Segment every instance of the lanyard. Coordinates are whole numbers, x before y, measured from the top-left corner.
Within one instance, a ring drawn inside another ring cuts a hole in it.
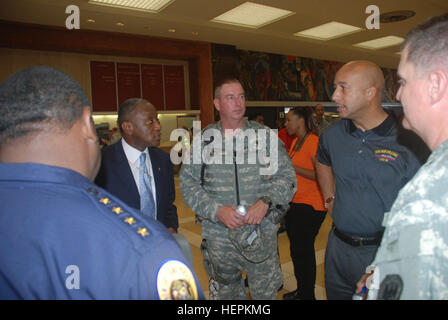
[[[305,140],[309,134],[309,132],[307,132],[303,137],[299,143],[298,144],[298,139],[296,142],[293,148],[291,150],[290,148],[289,155],[292,160],[296,152],[300,150],[303,145],[305,141]]]

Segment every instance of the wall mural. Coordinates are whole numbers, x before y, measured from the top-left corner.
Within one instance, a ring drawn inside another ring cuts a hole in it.
[[[336,72],[344,63],[307,58],[242,50],[237,49],[233,46],[213,44],[212,48],[213,68],[213,75],[215,80],[229,75],[238,76],[246,92],[247,100],[252,101],[330,101],[333,93],[333,82]],[[386,81],[386,89],[383,95],[383,102],[396,102],[395,95],[398,89],[396,70],[382,68]]]

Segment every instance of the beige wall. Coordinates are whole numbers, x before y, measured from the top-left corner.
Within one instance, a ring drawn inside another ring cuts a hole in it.
[[[90,60],[124,62],[143,63],[184,64],[186,84],[185,92],[187,97],[186,105],[189,110],[190,106],[189,100],[188,75],[188,63],[184,61],[162,60],[138,58],[115,56],[110,56],[83,54],[62,52],[44,51],[17,49],[0,48],[0,83],[8,76],[21,69],[34,65],[47,65],[58,69],[67,73],[77,80],[86,93],[91,102],[90,65]],[[167,145],[174,144],[169,141],[171,131],[177,128],[176,116],[180,114],[191,113],[188,111],[179,111],[179,114],[170,114],[159,113],[159,117],[162,127],[161,145]],[[95,123],[107,122],[111,128],[116,127],[116,114],[109,116],[98,114],[94,116]],[[193,113],[199,114],[198,109]]]
[[[186,102],[186,108],[190,110],[190,102],[188,76],[188,62],[179,60],[161,60],[129,57],[83,54],[63,52],[45,51],[30,50],[18,49],[0,48],[0,82],[13,73],[21,69],[34,65],[45,65],[53,67],[65,72],[77,80],[86,93],[91,102],[90,60],[139,63],[177,65],[181,64],[184,65],[184,71]]]

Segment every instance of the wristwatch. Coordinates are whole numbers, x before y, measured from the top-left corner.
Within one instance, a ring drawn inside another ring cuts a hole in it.
[[[330,203],[334,200],[335,196],[336,195],[333,195],[331,196],[325,200],[324,205],[327,210],[328,208]]]
[[[270,207],[272,205],[272,201],[270,197],[266,195],[262,196],[259,200],[260,200],[264,203],[268,205]]]

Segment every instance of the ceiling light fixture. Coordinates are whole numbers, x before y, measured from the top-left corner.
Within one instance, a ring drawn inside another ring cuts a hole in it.
[[[87,18],[87,22],[91,23],[95,23],[96,21],[93,19],[89,18],[88,20]]]
[[[408,10],[402,10],[398,11],[395,11],[384,13],[380,15],[380,23],[390,23],[402,21],[408,19],[412,17],[416,14],[414,11]]]
[[[124,25],[125,24],[121,22],[117,22],[116,25],[120,27],[123,27]]]
[[[364,30],[358,27],[345,24],[334,21],[330,22],[322,25],[305,30],[293,34],[296,36],[305,37],[324,41],[333,39]]]
[[[168,29],[168,32],[173,33],[177,32],[176,31],[176,29]]]
[[[89,4],[108,6],[116,7],[135,10],[140,10],[152,12],[156,13],[159,12],[165,8],[170,4],[176,0],[89,0]]]
[[[226,12],[211,20],[213,22],[228,24],[252,28],[258,28],[274,22],[285,18],[296,13],[291,11],[272,7],[250,2],[246,2]]]
[[[353,46],[364,48],[372,50],[375,50],[387,47],[394,46],[401,44],[404,40],[404,38],[395,36],[385,36],[387,37],[383,37],[355,44]]]

